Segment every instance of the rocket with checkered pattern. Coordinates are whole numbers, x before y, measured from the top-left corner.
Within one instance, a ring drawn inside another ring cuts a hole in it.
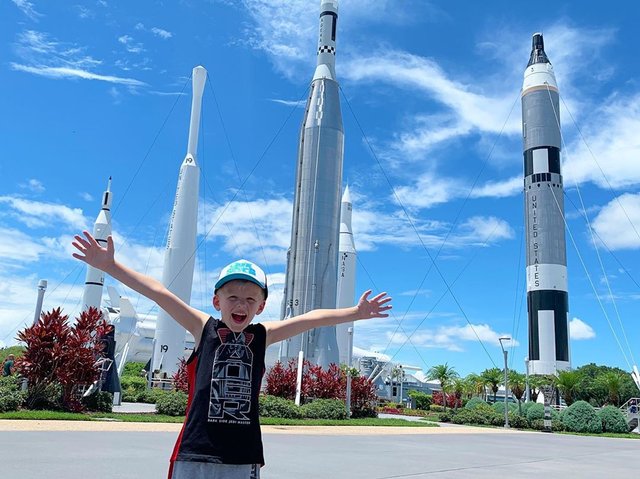
[[[338,14],[336,0],[322,0],[319,21],[319,40],[317,54],[317,65],[311,82],[310,91],[300,132],[292,225],[291,243],[288,255],[282,311],[282,319],[320,308],[336,308],[340,212],[344,137],[339,97],[339,87],[335,74],[336,33]],[[339,358],[335,326],[314,329],[284,341],[280,349],[280,359],[284,362],[298,357],[300,350],[310,362],[326,368],[332,363],[338,364]]]
[[[568,301],[568,291],[563,192],[563,181],[560,162],[561,138],[559,110],[559,93],[553,68],[545,52],[542,34],[533,34],[531,57],[525,71],[521,96],[522,110],[524,165],[524,194],[525,206],[527,299],[529,327],[529,374],[554,374],[559,370],[570,369]]]

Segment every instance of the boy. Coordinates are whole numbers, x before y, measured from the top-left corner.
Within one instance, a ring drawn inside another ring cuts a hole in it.
[[[213,319],[210,315],[189,306],[164,287],[160,282],[130,269],[115,260],[113,239],[108,236],[106,248],[101,247],[89,232],[83,231],[85,238],[75,235],[73,245],[80,253],[73,253],[74,257],[107,273],[117,280],[154,301],[180,324],[192,334],[195,340],[194,352],[188,360],[189,392],[187,415],[173,452],[169,474],[170,479],[218,478],[223,479],[259,479],[259,469],[264,462],[258,412],[258,397],[263,373],[265,351],[268,346],[314,328],[362,319],[388,316],[390,298],[383,292],[368,300],[371,290],[364,293],[356,306],[350,308],[315,310],[287,320],[252,324],[253,318],[264,310],[268,293],[266,275],[258,266],[244,259],[224,267],[214,288],[213,306],[222,315],[220,320]]]

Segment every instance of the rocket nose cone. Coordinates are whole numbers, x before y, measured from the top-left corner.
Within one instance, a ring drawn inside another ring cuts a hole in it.
[[[544,42],[542,33],[535,33],[532,38],[532,49],[533,51],[538,50],[544,50]]]

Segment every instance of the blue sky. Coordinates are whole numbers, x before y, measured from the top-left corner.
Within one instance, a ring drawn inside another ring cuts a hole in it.
[[[640,301],[640,74],[636,48],[639,6],[634,2],[557,2],[454,2],[341,0],[339,10],[336,70],[341,87],[345,137],[344,179],[350,186],[354,207],[354,235],[359,255],[357,289],[388,290],[394,297],[394,318],[357,323],[354,345],[423,368],[447,362],[463,374],[502,364],[498,336],[513,336],[512,366],[521,370],[528,349],[524,269],[520,89],[534,31],[541,31],[560,87],[563,128],[572,361],[575,367],[590,362],[628,367],[640,343],[637,312]],[[76,231],[92,227],[108,177],[113,176],[113,228],[120,260],[159,278],[179,166],[186,150],[192,68],[201,63],[211,75],[205,91],[198,159],[202,169],[200,240],[192,304],[210,310],[211,286],[221,266],[240,256],[263,264],[273,289],[262,320],[278,320],[289,235],[298,133],[307,89],[314,69],[319,1],[274,0],[149,2],[3,0],[0,4],[0,79],[0,342],[13,344],[16,331],[32,319],[38,279],[49,280],[45,309],[61,306],[74,315],[81,301],[84,267],[71,258],[70,238]],[[143,315],[154,312],[152,304],[121,288]],[[584,214],[596,235],[595,248]]]

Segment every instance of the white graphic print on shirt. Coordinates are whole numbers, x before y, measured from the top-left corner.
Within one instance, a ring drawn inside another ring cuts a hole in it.
[[[226,328],[219,328],[218,333],[221,343],[215,353],[212,370],[208,421],[219,423],[249,424],[248,414],[251,409],[251,385],[253,361],[253,354],[248,346],[253,339],[253,334],[244,332],[237,334]]]

